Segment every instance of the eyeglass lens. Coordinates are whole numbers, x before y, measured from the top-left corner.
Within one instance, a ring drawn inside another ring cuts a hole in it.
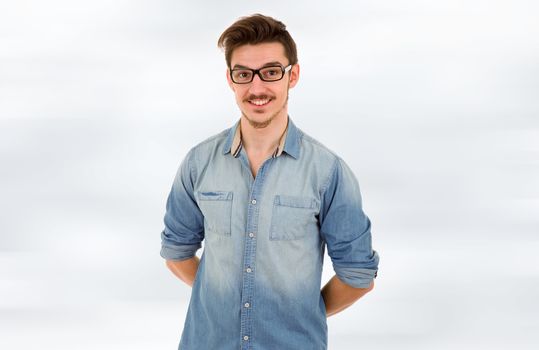
[[[279,65],[274,67],[266,67],[259,70],[259,77],[264,81],[274,81],[282,79],[283,75],[283,70]],[[252,81],[254,72],[248,69],[233,69],[232,72],[232,78],[234,82],[239,83],[247,83]]]

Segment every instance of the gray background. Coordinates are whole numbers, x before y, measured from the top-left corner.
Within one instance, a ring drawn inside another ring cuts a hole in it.
[[[159,256],[161,230],[166,198],[179,163],[190,146],[232,125],[240,115],[226,82],[224,56],[215,46],[219,34],[239,16],[260,12],[284,20],[298,45],[302,76],[290,97],[290,114],[298,126],[341,155],[358,175],[366,211],[373,223],[373,245],[382,258],[375,290],[347,310],[329,319],[330,349],[509,349],[535,349],[538,345],[539,245],[539,34],[537,1],[328,1],[216,2],[154,1],[2,1],[0,17],[0,349],[176,349],[191,291],[170,273]],[[325,265],[324,282],[333,274],[330,264]]]

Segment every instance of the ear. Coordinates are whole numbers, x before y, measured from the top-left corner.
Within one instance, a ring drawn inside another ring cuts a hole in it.
[[[300,68],[299,64],[294,64],[290,71],[289,78],[289,88],[293,88],[297,83],[299,80],[300,72]]]
[[[234,84],[231,79],[230,76],[230,71],[228,67],[226,70],[226,76],[228,84],[232,91],[234,91]]]

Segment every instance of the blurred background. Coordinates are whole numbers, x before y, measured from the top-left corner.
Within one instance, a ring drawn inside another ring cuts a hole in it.
[[[165,202],[179,164],[191,146],[232,125],[240,116],[226,81],[224,55],[215,45],[221,32],[241,16],[259,12],[283,20],[298,45],[301,81],[290,93],[290,115],[299,127],[342,156],[358,176],[365,209],[372,221],[373,245],[382,257],[374,291],[343,312],[328,319],[330,350],[385,349],[536,349],[539,345],[539,56],[539,3],[532,1],[305,1],[260,3],[252,1],[48,1],[24,0],[0,3],[0,349],[177,349],[191,290],[167,270],[159,254]],[[327,256],[323,284],[334,274]]]

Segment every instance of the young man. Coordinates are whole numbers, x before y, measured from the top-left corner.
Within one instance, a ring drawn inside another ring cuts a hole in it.
[[[358,183],[352,172],[342,159],[295,126],[287,114],[288,90],[297,84],[300,72],[295,45],[284,24],[272,18],[260,14],[242,18],[224,31],[217,44],[225,50],[228,83],[234,94],[242,116],[234,126],[198,144],[190,150],[180,166],[167,201],[161,253],[171,271],[193,289],[179,350],[222,350],[235,349],[272,350],[327,349],[327,317],[343,310],[372,289],[380,257],[371,247],[370,221],[363,211]],[[326,244],[336,275],[320,290],[324,252]],[[195,255],[204,239],[204,250],[200,260]]]

